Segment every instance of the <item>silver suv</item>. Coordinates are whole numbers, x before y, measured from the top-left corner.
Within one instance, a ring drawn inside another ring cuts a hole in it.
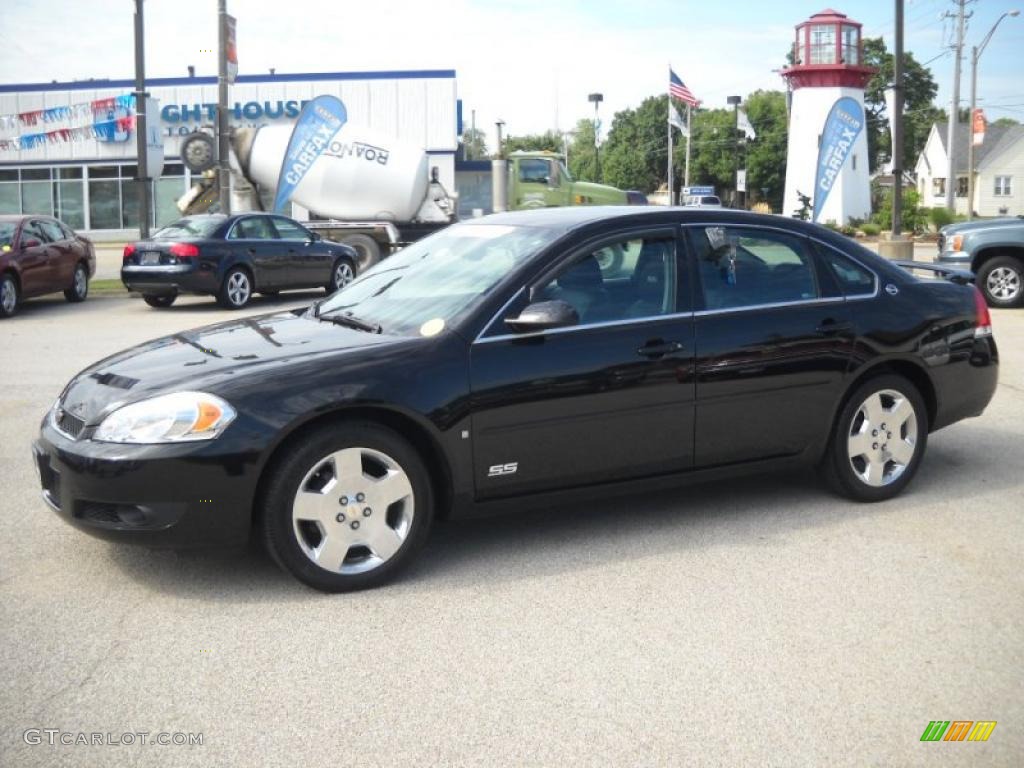
[[[1024,216],[972,221],[949,225],[941,229],[938,243],[939,249],[938,264],[968,268],[975,273],[977,284],[991,307],[1011,308],[1024,306]]]

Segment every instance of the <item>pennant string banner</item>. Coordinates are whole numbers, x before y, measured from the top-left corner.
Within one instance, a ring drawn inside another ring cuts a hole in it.
[[[43,131],[32,131],[0,139],[0,151],[17,151],[37,148],[48,143],[73,142],[92,140],[110,142],[127,140],[129,133],[135,129],[134,94],[124,94],[81,103],[11,114],[0,115],[0,133],[23,127],[33,127],[40,128],[48,124],[70,122],[70,126]]]

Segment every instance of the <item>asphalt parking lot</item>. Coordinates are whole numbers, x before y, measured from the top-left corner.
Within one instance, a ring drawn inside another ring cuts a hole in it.
[[[593,509],[554,509],[508,518],[442,525],[402,581],[381,590],[338,596],[317,594],[281,573],[258,548],[234,555],[157,552],[94,541],[63,524],[41,501],[29,449],[39,421],[70,376],[97,359],[136,342],[231,316],[207,299],[183,299],[168,311],[151,310],[137,299],[95,298],[75,307],[59,298],[33,301],[0,326],[0,458],[2,462],[0,578],[0,765],[330,765],[334,766],[1019,765],[1024,751],[1024,367],[1024,312],[992,312],[1002,359],[1000,387],[986,414],[932,435],[924,464],[906,495],[869,507],[836,499],[809,477],[766,478],[609,501]],[[27,744],[23,732],[33,728],[75,733],[203,733],[202,746]],[[986,743],[921,743],[922,731],[936,720],[995,720],[999,723]],[[311,301],[313,293],[254,301],[250,314]]]

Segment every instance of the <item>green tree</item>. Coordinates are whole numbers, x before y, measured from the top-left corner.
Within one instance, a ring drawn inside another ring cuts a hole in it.
[[[774,211],[781,211],[783,203],[788,135],[788,118],[785,92],[758,90],[748,96],[743,106],[756,132],[756,139],[745,142],[745,165],[747,169],[748,200],[754,192],[759,196],[767,189],[767,201]]]
[[[701,109],[693,113],[693,124],[691,132],[691,166],[690,181],[691,185],[711,185],[720,193],[734,188],[733,175],[736,161],[737,139],[735,128],[735,117],[732,109],[721,109],[705,110]]]
[[[668,96],[664,94],[646,98],[637,109],[626,109],[615,114],[607,140],[602,147],[602,171],[605,182],[621,189],[635,189],[647,192],[655,190],[665,181],[667,170],[667,134]],[[682,156],[674,151],[674,163]],[[678,146],[678,131],[676,137]]]
[[[562,139],[558,133],[550,130],[542,134],[538,134],[518,136],[509,136],[503,140],[505,154],[515,151],[550,151],[562,153],[563,149]]]
[[[930,69],[918,63],[912,53],[904,53],[904,169],[913,168],[926,142],[931,126],[944,113],[933,105],[938,88]],[[878,70],[870,80],[865,91],[869,168],[872,172],[882,163],[891,158],[891,137],[888,116],[885,111],[884,91],[892,83],[894,76],[894,56],[888,52],[882,37],[863,39],[864,64]]]
[[[468,128],[463,132],[462,139],[465,159],[470,160],[486,159],[488,155],[485,133],[480,129]]]
[[[1000,117],[992,122],[991,125],[996,126],[1011,126],[1020,125],[1020,122],[1012,118],[1008,117]]]
[[[573,137],[569,152],[569,170],[575,179],[586,181],[597,181],[597,162],[595,152],[595,135],[593,121],[588,119],[580,119],[572,133]]]

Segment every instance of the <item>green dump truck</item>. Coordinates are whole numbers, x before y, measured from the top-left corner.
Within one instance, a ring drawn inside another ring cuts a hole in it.
[[[509,177],[508,194],[508,207],[512,210],[519,210],[548,207],[582,205],[627,205],[627,193],[611,186],[574,180],[568,172],[562,155],[548,151],[515,151],[507,157]]]

